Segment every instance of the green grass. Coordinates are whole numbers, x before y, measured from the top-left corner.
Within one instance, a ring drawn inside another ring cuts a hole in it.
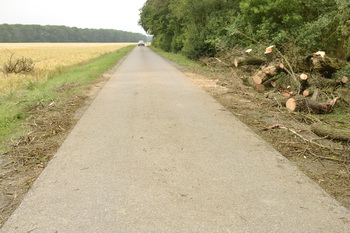
[[[205,69],[205,67],[201,66],[198,62],[191,60],[180,54],[171,53],[169,52],[165,52],[164,50],[157,48],[153,46],[150,46],[150,47],[153,51],[166,58],[172,61],[173,61],[181,66],[191,69]]]
[[[42,83],[32,82],[24,89],[0,95],[0,152],[6,150],[5,142],[16,137],[23,135],[25,129],[21,127],[26,120],[30,118],[30,110],[34,109],[39,103],[44,104],[48,104],[54,100],[66,98],[73,93],[77,94],[87,89],[89,85],[100,77],[101,75],[114,66],[129,52],[135,47],[133,46],[129,46],[114,52],[105,54],[84,64],[68,68],[59,75],[50,77],[46,82]],[[60,87],[67,86],[73,87],[63,91],[57,91]]]

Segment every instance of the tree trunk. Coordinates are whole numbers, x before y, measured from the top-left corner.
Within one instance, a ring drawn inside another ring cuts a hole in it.
[[[280,63],[277,63],[279,64],[273,62],[268,65],[262,66],[259,71],[256,72],[252,77],[252,81],[256,84],[263,84],[272,77],[278,74],[281,68],[280,67]],[[271,79],[270,81],[272,81]]]
[[[346,84],[348,83],[349,79],[347,76],[343,76],[340,80],[341,83],[345,85]]]
[[[316,123],[311,125],[311,131],[315,133],[317,135],[321,137],[328,137],[332,139],[344,141],[350,141],[350,129],[338,128],[331,125],[329,125]]]
[[[306,58],[306,61],[311,69],[317,71],[327,78],[331,78],[334,73],[338,70],[345,66],[346,62],[335,58],[325,57],[312,55]]]
[[[321,103],[311,100],[303,98],[299,99],[293,98],[288,99],[286,103],[286,108],[292,111],[306,112],[320,114],[324,114],[331,113],[334,109],[336,102],[341,98],[339,97],[338,97],[328,102],[322,103]]]
[[[303,73],[300,75],[300,80],[301,90],[302,92],[308,88],[309,86],[308,77],[309,76]],[[304,93],[303,94],[304,96]]]
[[[259,66],[267,62],[266,58],[264,58],[253,56],[249,56],[249,55],[247,56],[234,59],[234,64],[232,64],[236,67],[250,65],[255,65]]]

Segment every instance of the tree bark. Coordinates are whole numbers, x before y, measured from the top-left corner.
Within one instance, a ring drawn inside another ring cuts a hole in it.
[[[307,57],[306,60],[311,70],[313,70],[317,71],[327,78],[331,78],[334,73],[338,70],[345,66],[346,62],[335,58],[325,57],[312,55]]]
[[[322,103],[321,103],[311,100],[304,98],[297,99],[295,98],[290,98],[286,103],[286,108],[292,111],[306,112],[320,114],[324,114],[331,113],[334,109],[336,102],[341,98],[339,97],[338,97],[328,102]]]
[[[263,84],[272,77],[278,74],[280,70],[280,63],[277,63],[279,64],[273,62],[268,65],[266,65],[260,68],[260,70],[255,73],[252,77],[252,81],[256,84]],[[272,81],[271,79],[270,81]]]
[[[249,56],[246,56],[234,59],[234,64],[232,64],[236,67],[250,65],[255,65],[259,66],[267,62],[266,58],[264,58],[253,56],[247,55]]]
[[[329,125],[316,123],[311,125],[311,131],[315,133],[317,135],[321,137],[328,137],[332,139],[344,141],[350,141],[350,129],[338,128],[331,125]]]

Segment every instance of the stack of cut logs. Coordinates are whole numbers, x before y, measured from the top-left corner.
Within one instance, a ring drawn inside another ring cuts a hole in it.
[[[320,51],[313,54],[301,61],[297,68],[292,68],[287,59],[280,53],[276,50],[275,46],[270,46],[266,48],[264,58],[251,56],[252,49],[247,49],[242,57],[234,59],[233,65],[237,67],[245,65],[260,65],[260,68],[248,80],[251,85],[258,91],[264,91],[269,87],[272,91],[267,94],[267,98],[277,99],[291,111],[301,111],[320,114],[323,113],[329,113],[333,111],[335,105],[340,98],[340,96],[325,102],[319,102],[318,99],[320,93],[323,88],[331,88],[335,89],[345,85],[349,82],[349,78],[345,76],[339,79],[332,79],[332,75],[347,63],[337,59],[327,57],[325,52]]]

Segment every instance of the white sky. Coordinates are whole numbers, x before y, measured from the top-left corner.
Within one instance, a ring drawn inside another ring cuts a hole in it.
[[[81,28],[108,29],[114,29],[145,34],[145,32],[138,24],[140,9],[147,0],[97,0],[57,0],[53,1],[47,0],[1,0],[0,9],[0,24],[27,24],[50,25],[62,25]]]

